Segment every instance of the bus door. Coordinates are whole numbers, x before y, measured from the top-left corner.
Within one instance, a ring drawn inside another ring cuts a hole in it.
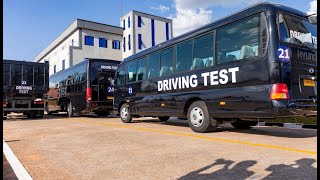
[[[290,99],[302,101],[307,101],[314,102],[317,98],[317,28],[316,24],[311,24],[306,18],[298,17],[292,15],[284,14],[280,14],[278,18],[279,18],[279,22],[280,44],[278,51],[278,56],[280,61],[281,67],[281,77],[283,81],[288,87]]]

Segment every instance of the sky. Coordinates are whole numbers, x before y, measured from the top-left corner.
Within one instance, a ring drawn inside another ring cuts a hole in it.
[[[26,0],[3,0],[3,59],[20,60],[31,61],[68,27],[72,22],[78,18],[111,25],[120,26],[120,17],[132,10],[143,12],[172,19],[173,21],[173,35],[176,36],[201,26],[238,11],[262,0],[121,0]],[[286,5],[307,13],[312,13],[316,12],[317,0],[273,0],[267,2],[272,2]]]

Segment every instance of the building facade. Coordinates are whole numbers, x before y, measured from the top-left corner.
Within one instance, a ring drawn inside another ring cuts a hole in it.
[[[132,11],[121,17],[120,21],[120,25],[123,29],[122,50],[122,57],[123,59],[141,51],[156,45],[172,38],[173,37],[172,26],[172,20],[161,17],[148,14],[141,12],[136,11]]]
[[[121,27],[113,26],[85,20],[79,19],[76,20],[72,23],[47,47],[33,60],[36,62],[40,62],[49,61],[49,76],[55,73],[68,68],[83,61],[85,58],[98,59],[106,59],[122,61],[125,58],[146,49],[156,45],[172,38],[173,34],[172,29],[172,20],[136,11],[131,11],[120,19],[121,23]]]
[[[49,76],[55,73],[68,68],[83,61],[85,58],[104,59],[117,60],[122,61],[122,50],[121,43],[122,39],[123,29],[120,27],[113,26],[80,19],[77,19],[66,29],[45,49],[33,60],[39,62],[49,61]]]

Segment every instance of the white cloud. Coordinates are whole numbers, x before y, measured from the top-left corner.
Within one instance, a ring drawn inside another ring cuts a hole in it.
[[[184,33],[204,25],[210,23],[213,19],[213,12],[208,8],[216,6],[229,7],[235,6],[241,4],[239,3],[252,4],[262,0],[174,0],[174,7],[176,11],[175,14],[169,16],[169,18],[173,20],[173,36],[177,36]]]
[[[166,6],[162,5],[157,6],[159,7],[153,7],[152,5],[151,9],[158,10],[162,12],[162,13],[170,10],[170,8]]]
[[[310,6],[308,11],[307,14],[312,14],[317,13],[317,0],[314,0],[309,3]]]

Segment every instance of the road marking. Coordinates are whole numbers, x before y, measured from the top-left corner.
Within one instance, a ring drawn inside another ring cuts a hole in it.
[[[32,178],[31,176],[24,167],[19,160],[15,155],[11,149],[7,144],[4,138],[3,140],[3,152],[6,158],[13,170],[15,174],[19,180],[32,180]]]
[[[154,132],[158,133],[176,135],[178,136],[189,137],[211,141],[215,141],[231,143],[238,144],[253,146],[258,147],[262,147],[287,151],[297,152],[301,153],[308,154],[316,155],[318,153],[316,151],[312,151],[300,149],[286,147],[273,145],[257,143],[235,140],[224,139],[220,138],[216,138],[200,135],[184,133],[171,131],[162,130],[149,128],[144,128],[134,127],[126,125],[113,124],[109,123],[93,121],[85,120],[65,119],[68,121],[77,122],[81,122],[91,124],[96,124],[111,127],[116,127],[121,128],[132,129],[142,131]]]

